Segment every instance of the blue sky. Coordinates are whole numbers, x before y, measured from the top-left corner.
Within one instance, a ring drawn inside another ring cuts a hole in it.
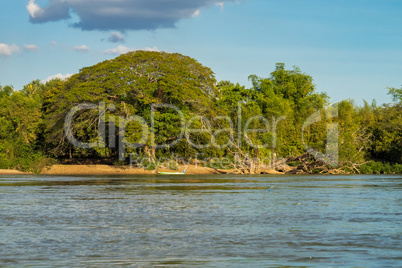
[[[247,78],[251,73],[266,78],[273,71],[277,62],[284,62],[289,69],[295,64],[304,72],[313,76],[318,92],[328,92],[332,102],[350,98],[362,105],[362,99],[369,101],[376,99],[378,104],[391,102],[391,98],[387,94],[387,87],[401,88],[402,82],[402,0],[275,0],[124,0],[0,0],[0,85],[13,85],[17,90],[34,79],[44,80],[58,74],[63,76],[76,73],[82,68],[117,56],[121,53],[137,49],[160,50],[168,52],[177,52],[194,58],[214,71],[218,80],[227,80],[250,86]]]

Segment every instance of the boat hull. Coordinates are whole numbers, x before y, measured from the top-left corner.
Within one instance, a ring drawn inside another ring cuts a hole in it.
[[[183,175],[186,173],[180,172],[158,172],[159,175]]]

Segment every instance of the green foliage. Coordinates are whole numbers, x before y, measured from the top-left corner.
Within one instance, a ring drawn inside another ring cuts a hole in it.
[[[39,151],[34,149],[23,141],[19,140],[14,142],[10,141],[6,143],[0,143],[0,169],[16,169],[21,171],[39,173],[45,168],[52,165],[57,163],[57,161],[48,157],[44,155]]]
[[[399,103],[397,104],[402,105],[402,88],[400,89],[392,88],[388,88],[389,92],[388,91],[388,95],[391,95],[394,102]]]
[[[8,86],[2,87],[0,84],[0,98],[8,96],[10,96],[14,90],[12,86]]]
[[[289,166],[294,167],[299,165],[303,163],[299,161],[294,161],[292,162],[287,163]]]
[[[42,104],[40,95],[40,91],[32,91],[28,93],[24,91],[13,91],[13,87],[7,86],[3,88],[0,86],[0,168],[7,169],[13,168],[24,171],[40,172],[46,166],[55,162],[43,154],[43,153],[38,147],[38,141],[43,121],[41,112]],[[37,80],[32,83],[38,83]]]
[[[364,174],[402,174],[402,164],[400,164],[396,163],[392,164],[388,162],[384,162],[370,161],[360,167],[360,172]]]
[[[153,161],[152,161],[149,159],[144,159],[141,163],[141,167],[145,169],[146,170],[156,170],[157,168],[157,163]]]
[[[332,107],[328,105],[329,98],[326,94],[316,92],[313,78],[296,67],[288,71],[283,63],[277,63],[275,69],[268,77],[248,76],[253,86],[249,88],[227,81],[216,82],[213,71],[189,57],[174,53],[137,51],[84,68],[67,80],[55,79],[43,84],[37,79],[26,85],[20,91],[16,91],[10,86],[0,86],[0,168],[16,168],[20,170],[38,172],[55,161],[48,156],[56,158],[101,158],[110,159],[119,157],[118,144],[120,140],[141,145],[126,150],[146,160],[142,163],[145,168],[152,170],[156,168],[157,158],[167,158],[172,155],[186,159],[198,155],[209,158],[224,157],[231,159],[251,157],[267,158],[274,154],[281,158],[305,154],[307,146],[321,152],[329,151],[328,125],[337,124],[339,132],[339,161],[343,166],[356,170],[356,164],[376,159],[360,167],[362,173],[400,173],[402,161],[402,89],[388,88],[394,103],[377,107],[374,101],[370,106],[366,101],[361,108],[348,99],[338,103],[338,114],[333,117],[329,116]],[[66,138],[64,127],[66,116],[72,108],[83,103],[99,105],[104,105],[104,114],[100,114],[98,109],[82,109],[73,116],[72,132],[75,138],[82,142],[98,142],[106,148],[75,148]],[[156,144],[168,144],[180,137],[183,123],[179,113],[167,104],[176,107],[182,112],[187,128],[200,131],[187,132],[177,144],[161,149],[156,149]],[[100,137],[101,127],[99,116],[105,121],[106,136]],[[314,114],[320,119],[306,124]],[[177,164],[172,162],[170,168],[177,169]],[[212,141],[216,146],[204,146]],[[125,164],[118,161],[114,165]]]
[[[173,170],[179,170],[179,166],[177,162],[173,160],[169,161],[167,168]]]
[[[364,159],[364,153],[366,149],[367,145],[364,141],[365,141],[365,133],[363,131],[358,113],[358,109],[351,100],[345,100],[340,102],[338,106],[339,114],[339,144],[343,145],[339,147],[339,157],[341,161],[351,163],[361,163]]]
[[[255,75],[248,76],[253,85],[253,99],[261,110],[261,115],[267,118],[271,119],[271,125],[277,129],[270,138],[276,140],[276,146],[273,145],[271,149],[283,157],[300,155],[304,153],[305,149],[302,142],[302,136],[301,132],[303,124],[308,117],[315,112],[324,108],[328,100],[326,94],[320,93],[316,93],[312,77],[301,72],[299,68],[295,66],[292,70],[286,70],[284,63],[278,63],[274,72],[272,72],[269,78],[260,78]],[[305,138],[308,140],[308,144],[317,147],[324,147],[318,142],[325,140],[325,132],[321,131],[323,123],[313,125],[307,129]]]
[[[53,149],[48,151],[57,157],[65,157],[69,151],[77,151],[66,140],[63,128],[64,119],[72,107],[82,103],[91,103],[98,104],[103,101],[107,107],[113,104],[113,112],[109,108],[105,114],[107,127],[114,123],[117,129],[121,127],[124,122],[116,122],[115,117],[126,118],[136,115],[146,119],[148,125],[152,125],[150,115],[152,110],[155,116],[154,121],[155,133],[148,132],[148,142],[145,146],[150,148],[145,150],[151,157],[155,157],[155,151],[150,142],[153,136],[157,144],[165,143],[176,138],[180,131],[181,125],[180,117],[176,111],[163,108],[151,110],[151,104],[166,104],[173,105],[181,110],[186,117],[192,114],[208,114],[216,94],[215,80],[213,72],[208,68],[203,66],[192,58],[178,54],[172,54],[161,52],[154,52],[138,51],[128,53],[111,60],[105,61],[93,66],[84,68],[77,74],[72,76],[67,82],[54,85],[45,93],[46,112],[45,121],[46,143]],[[82,110],[74,119],[73,133],[76,138],[84,142],[95,141],[99,134],[98,118],[100,114],[95,110]],[[120,139],[128,137],[129,141],[135,140],[142,135],[132,126],[128,126],[126,133],[115,133]],[[95,150],[89,149],[90,154],[100,154]],[[116,156],[117,152],[109,151]]]
[[[114,161],[113,164],[115,166],[124,166],[126,164],[124,160],[116,160],[118,161]]]
[[[373,138],[373,143],[370,152],[373,157],[377,159],[381,159],[386,161],[393,162],[402,163],[402,106],[397,105],[393,106],[385,105],[385,106],[377,108],[375,112],[376,116],[375,124],[372,128]]]

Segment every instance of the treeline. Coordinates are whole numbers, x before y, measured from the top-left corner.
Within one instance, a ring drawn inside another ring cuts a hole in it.
[[[178,54],[139,51],[128,53],[86,68],[66,80],[55,79],[43,84],[36,79],[18,92],[10,86],[0,86],[0,168],[13,168],[38,172],[45,166],[69,159],[86,159],[115,162],[119,160],[126,160],[129,154],[137,158],[148,158],[150,163],[173,156],[185,159],[194,158],[227,158],[234,164],[236,158],[252,158],[269,159],[293,157],[304,154],[309,150],[326,153],[324,159],[330,169],[332,163],[349,172],[382,173],[402,173],[402,89],[390,88],[388,93],[393,97],[393,103],[379,106],[365,102],[362,107],[355,105],[351,99],[332,105],[327,94],[316,92],[313,78],[296,67],[290,70],[286,69],[284,64],[278,63],[272,73],[267,77],[250,76],[251,88],[227,81],[217,82],[211,69],[202,65],[192,58]],[[73,124],[65,124],[69,114]],[[79,144],[86,146],[79,146],[71,142],[71,136]]]

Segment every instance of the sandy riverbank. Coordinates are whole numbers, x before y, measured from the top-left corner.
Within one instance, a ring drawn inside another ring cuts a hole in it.
[[[59,175],[148,175],[157,174],[157,171],[153,170],[148,170],[141,168],[131,168],[128,166],[120,166],[98,165],[53,165],[50,169],[42,171],[42,174]],[[220,174],[213,169],[209,168],[189,166],[186,172],[188,174]],[[158,169],[158,171],[173,171],[175,170],[162,169]],[[180,166],[178,171],[182,171],[186,167]]]
[[[23,175],[32,174],[30,173],[23,172],[16,170],[0,169],[0,175]]]
[[[128,166],[123,166],[97,165],[55,165],[50,168],[44,169],[41,174],[52,175],[150,175],[157,174],[157,171],[153,170],[148,170],[141,168],[131,168]],[[186,168],[186,166],[179,166],[179,170],[171,170],[163,168],[157,170],[160,172],[174,172],[186,170],[186,174],[202,175],[215,174],[230,174],[235,172],[231,170],[218,170],[206,167],[191,165]],[[31,173],[26,173],[15,170],[0,170],[0,175],[22,175],[29,174]],[[284,174],[272,169],[265,169],[260,171],[264,174]]]

